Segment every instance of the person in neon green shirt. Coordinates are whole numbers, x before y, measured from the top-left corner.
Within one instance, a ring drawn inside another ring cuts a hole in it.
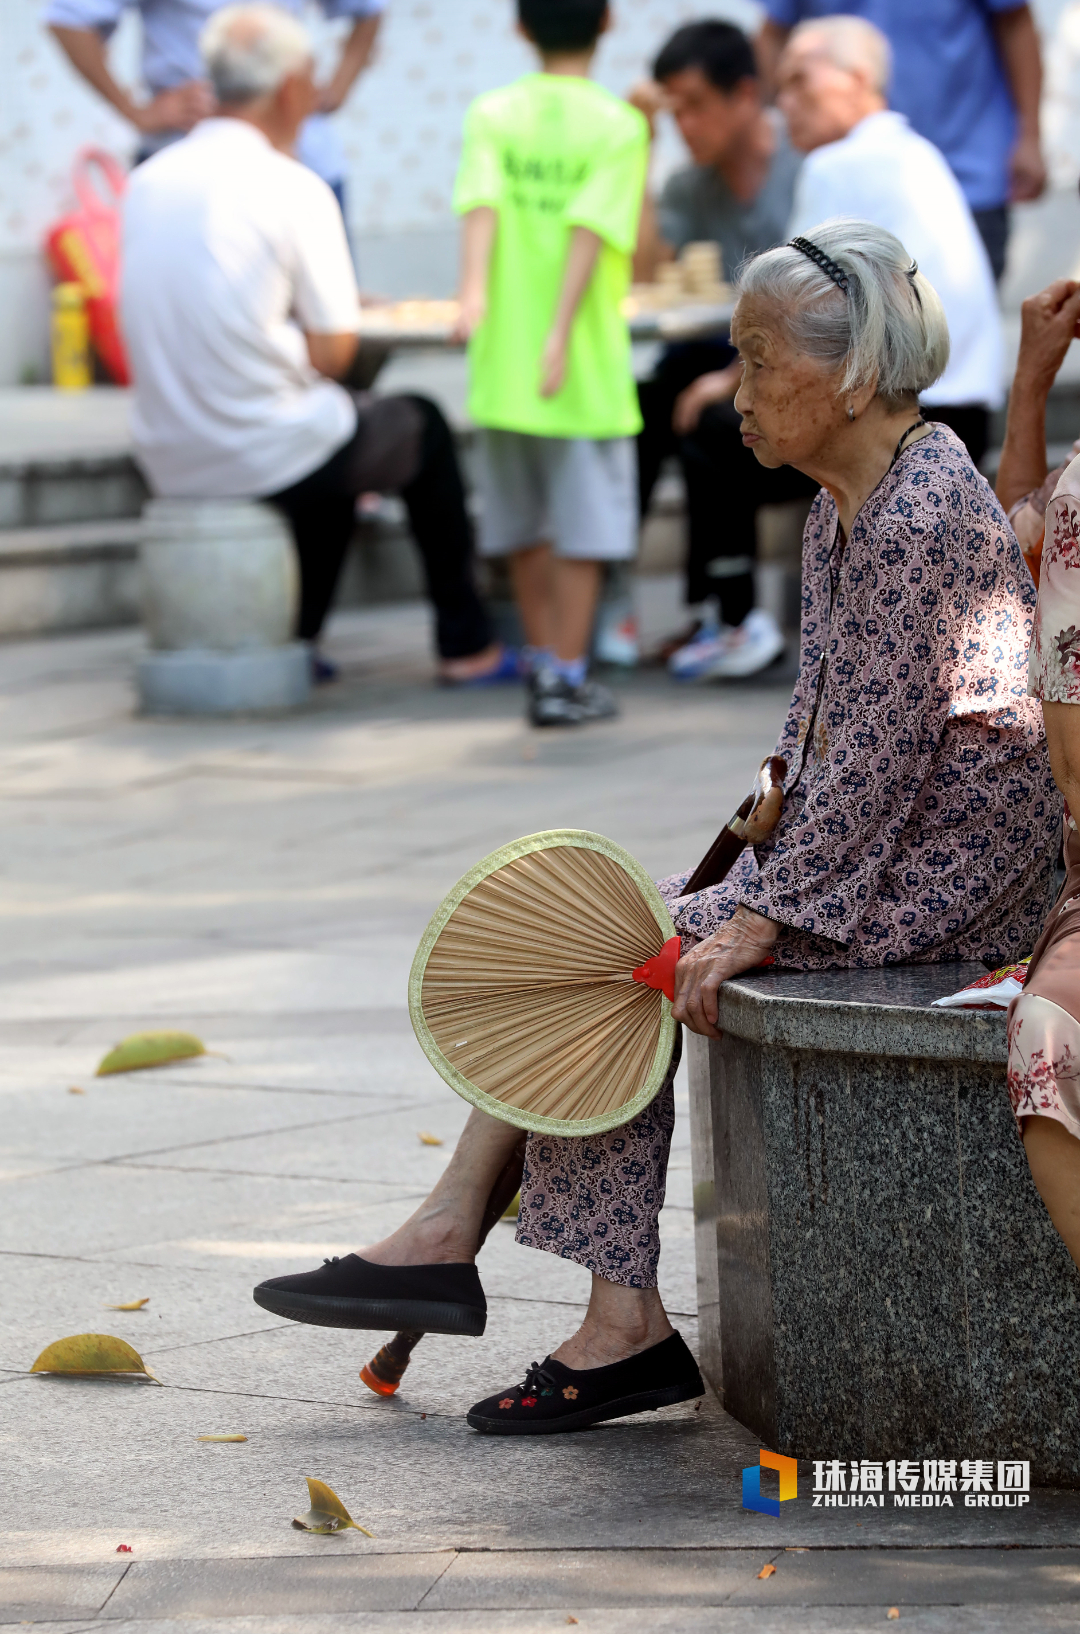
[[[540,52],[542,71],[477,99],[468,111],[454,208],[465,217],[459,334],[469,340],[470,414],[481,429],[480,478],[483,506],[479,545],[482,556],[507,556],[526,638],[530,675],[530,718],[538,725],[571,725],[616,713],[611,693],[587,679],[587,654],[604,562],[632,558],[636,543],[635,435],[641,427],[626,323],[621,314],[640,218],[648,154],[648,126],[641,114],[587,77],[599,35],[610,25],[605,0],[518,0],[519,28]]]

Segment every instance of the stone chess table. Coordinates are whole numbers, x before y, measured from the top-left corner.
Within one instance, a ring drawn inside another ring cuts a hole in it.
[[[694,1195],[702,1366],[727,1410],[777,1451],[801,1458],[1029,1458],[1033,1482],[1080,1487],[1080,1276],[1052,1226],[1030,1177],[1006,1091],[1005,1013],[931,1009],[931,1002],[983,973],[981,965],[953,964],[823,973],[757,973],[725,983],[720,994],[721,1041],[689,1037]]]

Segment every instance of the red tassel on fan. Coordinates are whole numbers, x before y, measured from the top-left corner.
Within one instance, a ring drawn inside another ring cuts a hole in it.
[[[632,971],[632,979],[651,988],[661,990],[670,1002],[674,1001],[674,988],[675,968],[681,955],[681,939],[676,936],[668,940],[659,954],[650,958]]]

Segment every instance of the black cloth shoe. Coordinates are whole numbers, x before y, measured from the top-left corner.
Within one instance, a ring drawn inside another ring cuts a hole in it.
[[[524,1382],[476,1404],[467,1415],[468,1425],[485,1434],[543,1434],[582,1429],[593,1424],[703,1396],[704,1387],[696,1362],[678,1332],[660,1343],[621,1362],[586,1370],[573,1370],[549,1356],[542,1364],[532,1364]]]
[[[475,1265],[462,1263],[409,1266],[382,1266],[352,1254],[327,1260],[315,1271],[269,1279],[254,1288],[253,1298],[262,1308],[295,1321],[337,1328],[392,1330],[410,1329],[422,1332],[482,1336],[486,1323],[486,1300]]]

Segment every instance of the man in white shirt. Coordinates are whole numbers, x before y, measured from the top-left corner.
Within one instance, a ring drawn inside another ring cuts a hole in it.
[[[356,496],[365,491],[400,491],[428,572],[443,680],[466,681],[493,677],[504,661],[471,580],[471,528],[449,429],[436,405],[419,397],[374,397],[338,383],[353,364],[358,348],[359,296],[340,212],[329,186],[291,156],[298,129],[317,99],[310,42],[303,28],[281,8],[262,4],[226,6],[208,24],[201,41],[219,113],[147,161],[133,175],[125,201],[121,317],[135,381],[132,427],[137,453],[155,493],[168,497],[248,497],[274,500],[292,520],[302,571],[300,638],[316,643],[352,534]]]
[[[949,324],[951,348],[949,368],[921,400],[930,418],[950,425],[965,443],[977,464],[987,449],[990,409],[1001,403],[1003,367],[1001,327],[991,267],[969,207],[947,161],[931,143],[913,131],[904,116],[888,110],[886,94],[890,70],[890,47],[884,35],[868,21],[850,16],[836,16],[804,22],[792,32],[778,67],[778,104],[787,119],[792,145],[807,154],[796,187],[790,235],[807,235],[819,223],[839,216],[866,220],[886,228],[898,236],[940,296]]]

